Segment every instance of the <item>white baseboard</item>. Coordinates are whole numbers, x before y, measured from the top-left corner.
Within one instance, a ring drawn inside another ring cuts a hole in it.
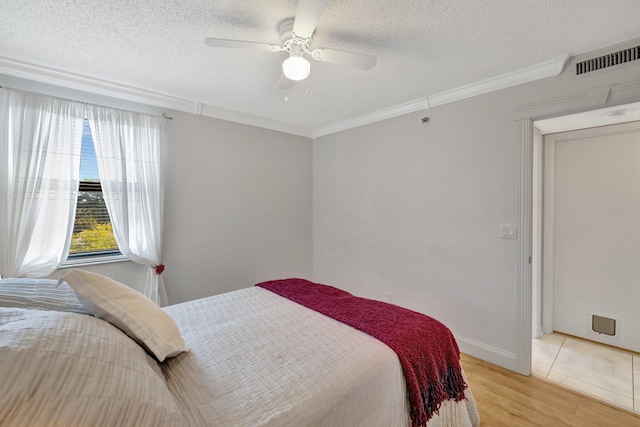
[[[512,353],[469,339],[459,336],[455,336],[457,342],[461,352],[513,371],[517,371],[516,355]]]

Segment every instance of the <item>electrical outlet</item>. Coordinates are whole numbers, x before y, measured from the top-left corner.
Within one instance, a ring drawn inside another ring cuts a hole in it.
[[[385,296],[386,302],[391,303],[392,303],[392,293],[390,292],[385,292]]]

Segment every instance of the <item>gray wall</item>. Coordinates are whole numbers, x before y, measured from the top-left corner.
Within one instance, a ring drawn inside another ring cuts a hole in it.
[[[366,287],[371,287],[372,297],[384,300],[390,291],[394,303],[434,316],[449,326],[457,337],[464,351],[507,367],[514,367],[518,349],[517,240],[499,239],[499,225],[518,223],[519,185],[518,129],[514,114],[517,108],[607,85],[639,80],[640,66],[636,65],[580,79],[573,79],[570,73],[436,107],[427,112],[410,114],[316,139],[314,143],[314,208],[313,255],[314,279],[343,287],[360,295],[367,295]],[[432,119],[429,125],[422,125],[420,118],[427,115]]]
[[[310,277],[312,256],[312,143],[310,139],[235,123],[183,113],[174,112],[172,121],[168,124],[167,167],[167,181],[165,195],[164,240],[165,283],[170,304],[251,286],[261,281],[287,277]]]

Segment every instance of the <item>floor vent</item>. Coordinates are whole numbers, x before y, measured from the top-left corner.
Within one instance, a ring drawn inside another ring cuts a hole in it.
[[[640,46],[630,48],[580,62],[576,64],[576,75],[582,75],[591,72],[630,62],[635,61],[640,59]]]
[[[597,333],[604,334],[612,336],[616,336],[616,320],[614,319],[604,317],[595,315],[592,315],[592,330]]]

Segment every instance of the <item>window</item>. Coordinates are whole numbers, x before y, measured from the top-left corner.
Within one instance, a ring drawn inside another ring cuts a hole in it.
[[[75,221],[68,259],[70,260],[83,257],[120,254],[113,232],[111,222],[103,196],[98,170],[96,154],[88,121],[84,120],[80,166],[80,180]]]

